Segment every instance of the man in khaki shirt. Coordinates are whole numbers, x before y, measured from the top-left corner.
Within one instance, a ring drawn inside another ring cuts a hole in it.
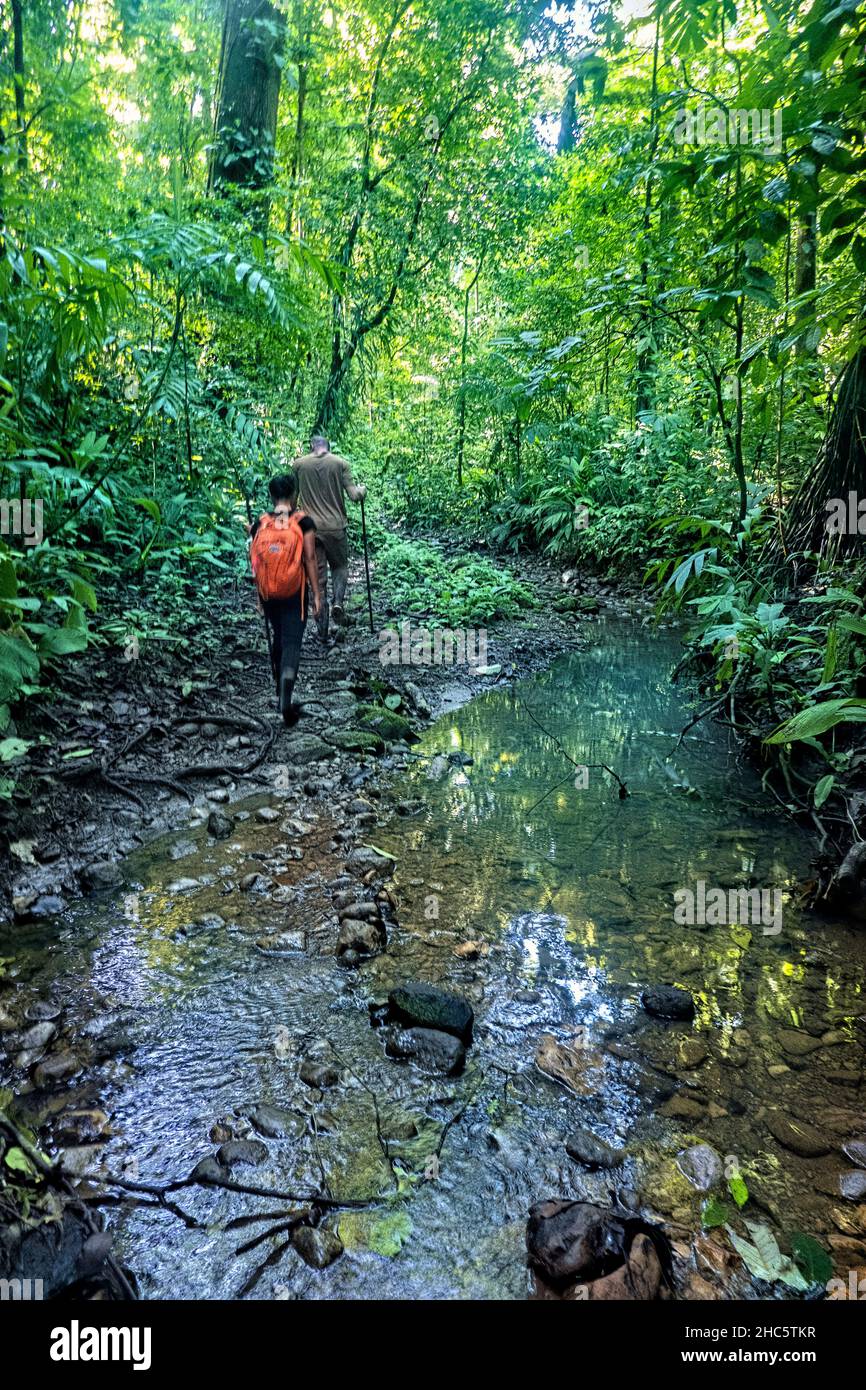
[[[298,480],[300,509],[313,519],[316,527],[316,552],[321,602],[317,623],[320,638],[324,641],[328,637],[329,617],[327,578],[329,568],[332,582],[333,602],[330,610],[336,623],[342,623],[345,615],[344,605],[348,574],[347,517],[344,496],[358,502],[366,496],[366,487],[354,484],[350,464],[344,459],[331,453],[329,441],[324,436],[314,436],[311,441],[311,453],[294,461],[292,466]]]

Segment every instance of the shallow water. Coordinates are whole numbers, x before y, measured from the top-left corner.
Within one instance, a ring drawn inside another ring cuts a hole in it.
[[[675,636],[619,622],[599,627],[595,644],[512,689],[497,689],[430,727],[390,799],[421,804],[365,833],[396,856],[399,921],[386,954],[353,973],[337,967],[328,883],[343,866],[323,824],[306,835],[248,818],[228,841],[210,842],[201,830],[165,838],[130,862],[131,891],[74,908],[59,935],[31,928],[15,937],[23,988],[60,999],[73,1026],[87,1028],[94,1063],[68,1099],[105,1108],[113,1135],[90,1164],[149,1183],[176,1180],[216,1148],[208,1133],[217,1118],[263,1100],[294,1112],[293,1135],[268,1142],[268,1162],[235,1171],[236,1179],[299,1194],[319,1189],[372,1206],[334,1217],[348,1252],[325,1272],[310,1270],[290,1248],[258,1278],[251,1297],[524,1298],[529,1290],[524,1241],[527,1208],[556,1194],[619,1200],[686,1233],[699,1230],[702,1200],[675,1166],[675,1153],[699,1137],[739,1167],[751,1191],[749,1212],[784,1233],[838,1234],[839,1143],[856,1128],[863,1063],[864,932],[799,913],[796,886],[806,875],[814,841],[777,815],[719,727],[699,725],[676,747],[689,705],[668,679],[679,652]],[[177,1200],[207,1226],[189,1231],[168,1213],[137,1209],[112,1214],[120,1250],[148,1297],[235,1297],[281,1236],[240,1257],[233,1252],[268,1224],[225,1231],[227,1218],[288,1205],[190,1188]],[[382,1034],[370,1026],[368,1004],[408,978],[446,983],[476,1008],[476,1034],[463,1077],[435,1079],[385,1057]],[[782,922],[689,926],[673,921],[674,891],[708,885],[783,891]],[[629,1151],[620,1168],[590,1174],[566,1155],[563,1139],[579,1124]],[[647,1017],[638,1000],[645,984],[680,984],[696,997],[694,1024],[666,1024]],[[813,1121],[827,1137],[828,1154],[805,1160],[779,1145],[766,1125],[771,1111]],[[298,1060],[312,1043],[328,1043],[343,1080],[319,1098],[297,1079]],[[533,1059],[550,1036],[569,1047],[570,1090],[541,1072]],[[307,932],[307,948],[279,959],[260,953],[255,936],[288,927]],[[239,876],[258,867],[282,885],[275,900],[238,891]],[[576,771],[555,741],[580,765],[607,763],[629,787],[626,800],[601,768]],[[724,1276],[723,1293],[749,1292],[747,1280]],[[23,1098],[41,1119],[45,1096]],[[183,875],[201,886],[170,890]],[[475,942],[471,960],[454,951]]]

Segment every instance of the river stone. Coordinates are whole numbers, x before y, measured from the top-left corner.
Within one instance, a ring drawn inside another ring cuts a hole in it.
[[[38,1065],[33,1074],[36,1085],[41,1088],[66,1080],[80,1071],[81,1067],[77,1058],[71,1053],[65,1052],[50,1056]]]
[[[823,1046],[821,1039],[812,1037],[806,1033],[793,1029],[781,1029],[776,1036],[784,1051],[792,1056],[806,1056],[819,1049]]]
[[[217,1161],[226,1168],[231,1169],[237,1166],[256,1166],[266,1161],[268,1157],[268,1150],[265,1144],[259,1140],[251,1139],[234,1139],[223,1143],[217,1151]]]
[[[373,731],[362,729],[334,730],[327,735],[328,743],[335,746],[330,749],[332,756],[336,748],[344,751],[362,753],[368,752],[377,754],[384,752],[385,745],[381,736]]]
[[[566,1150],[570,1157],[590,1169],[609,1168],[617,1166],[624,1158],[624,1151],[614,1149],[587,1129],[580,1128],[573,1131],[566,1140]]]
[[[230,837],[234,829],[234,819],[218,810],[212,810],[209,815],[207,821],[207,831],[214,839],[224,839]]]
[[[35,1022],[54,1021],[61,1015],[61,1006],[55,1001],[48,999],[37,999],[27,1006],[24,1012],[24,1017],[29,1021]],[[0,1030],[3,1026],[0,1021]]]
[[[260,823],[271,824],[279,820],[280,816],[280,812],[277,808],[270,806],[263,806],[256,811],[256,818]]]
[[[861,1202],[866,1196],[866,1170],[856,1169],[839,1174],[839,1191],[842,1197],[853,1202]]]
[[[843,1154],[859,1167],[866,1168],[866,1137],[860,1137],[848,1141],[842,1145],[842,1150]]]
[[[663,1272],[661,1263],[652,1240],[647,1235],[639,1233],[632,1242],[626,1262],[617,1269],[586,1284],[579,1284],[567,1293],[566,1298],[570,1300],[591,1301],[653,1301],[657,1296],[661,1285]]]
[[[117,864],[111,861],[106,860],[93,862],[82,869],[80,875],[81,884],[87,892],[96,892],[117,885],[121,880],[122,876],[120,868]]]
[[[534,1204],[530,1209],[526,1238],[529,1263],[552,1283],[557,1284],[591,1273],[617,1252],[623,1243],[624,1229],[621,1223],[606,1210],[591,1203],[550,1199]]]
[[[357,719],[362,728],[375,732],[387,741],[396,741],[402,739],[417,741],[417,735],[410,721],[395,711],[383,707],[360,705],[356,711]]]
[[[373,921],[378,919],[379,913],[379,905],[374,901],[364,901],[354,902],[349,899],[338,911],[338,917],[341,922],[346,919]]]
[[[190,1175],[190,1180],[199,1183],[223,1183],[227,1175],[224,1167],[212,1155],[203,1159],[195,1166]]]
[[[410,983],[393,989],[388,996],[389,1014],[392,1020],[405,1025],[437,1030],[454,1035],[467,1045],[471,1043],[474,1017],[473,1010],[465,1000],[430,985],[421,983]]]
[[[705,1192],[710,1190],[721,1178],[723,1170],[722,1160],[716,1151],[708,1144],[697,1144],[679,1153],[676,1158],[677,1166],[687,1179],[697,1190]]]
[[[770,1111],[767,1116],[766,1123],[770,1132],[779,1144],[800,1156],[806,1158],[820,1157],[829,1153],[832,1147],[821,1134],[811,1126],[793,1116],[789,1116],[780,1111]]]
[[[460,1039],[451,1034],[434,1029],[420,1028],[396,1029],[386,1044],[386,1054],[392,1058],[412,1061],[424,1069],[447,1075],[455,1075],[461,1072],[465,1063],[466,1051]]]
[[[14,1044],[21,1049],[36,1050],[44,1048],[57,1032],[56,1026],[50,1022],[43,1022],[35,1024],[17,1037]]]
[[[288,956],[305,950],[307,942],[306,934],[299,930],[288,930],[283,932],[257,938],[255,942],[256,948],[264,954],[269,956],[282,957]]]
[[[371,921],[356,920],[348,916],[341,923],[336,946],[336,955],[343,960],[350,951],[356,959],[376,955],[385,949],[387,942],[385,927],[379,920]]]
[[[305,1263],[315,1269],[325,1269],[343,1254],[344,1247],[338,1236],[333,1232],[326,1229],[302,1226],[293,1233],[292,1243]]]
[[[54,917],[65,911],[67,905],[65,900],[57,894],[45,894],[37,897],[24,911],[24,920],[42,920]],[[16,916],[19,911],[16,907]]]
[[[689,992],[674,986],[666,985],[647,986],[641,995],[641,1002],[646,1012],[656,1017],[672,1020],[691,1020],[694,1016],[695,1011],[693,999]]]
[[[289,745],[289,757],[292,764],[299,765],[306,765],[322,759],[329,759],[335,756],[335,749],[315,734],[300,733],[302,734],[292,734]]]
[[[360,846],[350,852],[347,861],[349,868],[356,872],[362,872],[371,868],[384,875],[389,876],[393,874],[396,862],[395,858],[370,846]]]
[[[321,1090],[328,1089],[337,1085],[340,1079],[339,1070],[331,1064],[317,1059],[308,1057],[302,1061],[299,1071],[299,1077],[304,1083],[312,1088]]]
[[[249,1116],[255,1129],[266,1138],[298,1137],[303,1131],[306,1123],[304,1117],[287,1110],[265,1103],[259,1103],[249,1111]]]

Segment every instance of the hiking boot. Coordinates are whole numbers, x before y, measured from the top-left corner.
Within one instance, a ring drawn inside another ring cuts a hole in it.
[[[336,602],[332,605],[331,614],[335,623],[339,625],[343,624],[345,620],[345,611],[342,604]]]
[[[289,705],[288,709],[282,711],[282,715],[284,723],[289,728],[293,727],[298,723],[301,716],[302,707],[301,704],[296,702]]]
[[[289,722],[287,716],[291,713],[292,703],[291,699],[294,683],[294,676],[287,672],[282,674],[279,685],[279,707],[285,721]]]

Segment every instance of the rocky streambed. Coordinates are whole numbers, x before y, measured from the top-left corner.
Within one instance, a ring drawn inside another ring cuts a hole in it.
[[[19,1124],[37,1131],[86,1198],[112,1197],[104,1213],[115,1253],[146,1297],[383,1298],[692,1298],[825,1296],[828,1282],[866,1264],[863,929],[804,914],[797,903],[810,852],[808,837],[773,815],[719,729],[698,727],[678,744],[688,711],[667,680],[676,642],[631,622],[599,625],[586,648],[533,679],[492,690],[386,754],[344,747],[302,727],[271,785],[251,796],[199,796],[185,825],[128,858],[111,882],[52,921],[16,924],[13,965],[0,992],[3,1077]],[[780,931],[764,921],[676,921],[673,896],[702,882],[737,890],[766,887],[784,895]]]

